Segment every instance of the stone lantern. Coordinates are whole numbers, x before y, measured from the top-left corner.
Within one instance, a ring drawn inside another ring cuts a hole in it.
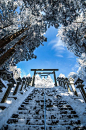
[[[13,87],[13,83],[11,82],[10,81],[8,85],[7,83],[8,87],[1,101],[1,103],[7,102],[6,101],[7,99],[12,87]]]
[[[62,86],[63,87],[65,88],[65,82],[64,84],[65,78],[61,77],[63,78],[61,78]]]
[[[74,85],[74,79],[70,77],[69,80],[71,87],[75,95],[78,96],[77,92]]]
[[[57,77],[58,85],[59,87],[60,85],[60,81],[59,77]]]
[[[69,81],[68,78],[65,78],[64,80],[64,84],[67,85],[68,92],[71,92],[69,85]],[[65,88],[66,88],[66,87],[65,86]]]
[[[77,85],[76,89],[77,88],[79,88],[80,91],[82,95],[85,102],[86,102],[86,94],[83,88],[84,86],[85,85],[81,83],[85,82],[79,78],[78,78],[75,83],[75,85]]]
[[[22,84],[20,90],[21,92],[25,83],[25,77],[23,77],[21,81],[22,81]]]

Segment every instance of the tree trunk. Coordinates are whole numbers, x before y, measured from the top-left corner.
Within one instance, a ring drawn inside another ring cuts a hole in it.
[[[13,34],[5,39],[6,38],[2,38],[0,41],[0,48],[5,46],[6,45],[14,39],[20,35],[27,30],[28,30],[28,27],[24,29],[22,29],[19,31]]]
[[[15,46],[18,44],[19,45],[24,43],[21,43],[23,39],[24,40],[26,37],[27,36],[23,36],[17,43],[4,54],[0,57],[0,66],[6,62],[15,52]]]

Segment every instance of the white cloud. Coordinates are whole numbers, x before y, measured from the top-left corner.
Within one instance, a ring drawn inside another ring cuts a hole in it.
[[[73,68],[72,66],[72,71],[74,71],[79,68],[79,66],[77,62],[74,66]]]
[[[65,49],[64,42],[63,44],[62,40],[58,37],[56,38],[50,42],[49,41],[49,45],[52,44],[53,44],[52,49],[54,49],[60,51],[64,51]]]
[[[70,54],[70,56],[69,54],[67,58],[74,58],[74,56]]]
[[[68,50],[67,58],[75,58],[75,57],[74,53],[73,53],[69,51]]]
[[[58,57],[63,57],[63,55],[55,55]]]

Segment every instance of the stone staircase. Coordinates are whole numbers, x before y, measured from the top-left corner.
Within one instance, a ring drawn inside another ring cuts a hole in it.
[[[1,129],[2,130],[85,130],[86,128],[86,126],[83,126],[79,117],[76,112],[76,110],[75,112],[70,104],[69,106],[69,103],[63,99],[63,98],[58,92],[56,89],[57,88],[34,88],[30,94],[28,96],[22,103],[19,107],[17,111],[16,112],[12,114],[11,118],[9,118],[6,124],[5,123]]]

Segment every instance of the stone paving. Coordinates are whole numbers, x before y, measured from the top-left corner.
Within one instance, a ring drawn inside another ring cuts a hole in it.
[[[16,112],[16,113],[13,114],[10,119],[8,119],[7,123],[3,126],[2,130],[85,130],[86,128],[85,126],[82,126],[81,121],[80,121],[78,116],[71,106],[60,96],[55,88],[34,88],[34,89],[22,103],[21,105]]]

